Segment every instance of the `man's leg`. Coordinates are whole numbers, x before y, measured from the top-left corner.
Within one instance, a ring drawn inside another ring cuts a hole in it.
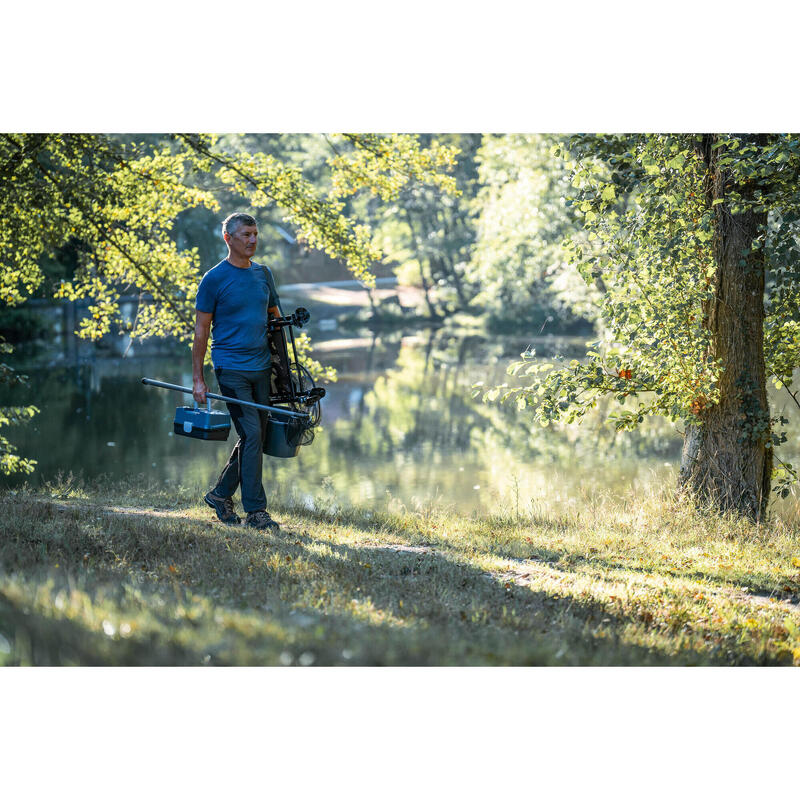
[[[227,462],[220,475],[214,488],[204,496],[204,502],[215,511],[219,520],[226,524],[237,525],[241,523],[240,517],[236,514],[232,497],[239,483],[240,468],[239,464],[240,450],[240,440],[237,440]],[[219,384],[222,369],[218,368],[215,372]],[[231,413],[231,405],[229,404],[228,409]]]
[[[266,414],[250,407],[231,403],[227,406],[239,438],[212,493],[219,497],[230,497],[240,485],[244,510],[248,513],[265,510],[266,499],[262,483],[263,437]],[[217,373],[221,393],[229,397],[268,404],[268,371],[258,372],[249,372],[221,369]],[[265,382],[267,391],[262,390]]]
[[[259,411],[261,430],[259,441],[261,445],[258,452],[258,487],[264,500],[264,504],[254,511],[247,514],[246,525],[256,528],[276,532],[280,529],[278,523],[274,521],[266,511],[266,506],[262,480],[263,442],[269,417],[268,412]],[[268,369],[259,374],[253,381],[253,395],[256,402],[266,405],[270,405],[270,388],[271,370]]]
[[[239,456],[240,450],[237,442],[224,469],[221,474],[215,486],[204,498],[205,503],[215,510],[219,519],[227,524],[239,524],[241,520],[236,513],[232,496],[235,491],[239,481]]]
[[[239,485],[241,468],[240,463],[240,455],[241,451],[240,446],[241,439],[238,439],[235,446],[231,452],[228,460],[222,471],[212,492],[219,497],[231,497],[235,492]],[[234,424],[238,434],[241,436],[239,429],[234,420]],[[228,404],[229,413],[231,408]]]

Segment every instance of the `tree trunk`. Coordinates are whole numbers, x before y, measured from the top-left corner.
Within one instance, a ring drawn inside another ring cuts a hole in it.
[[[452,254],[445,251],[441,257],[450,275],[458,297],[460,310],[467,310],[470,298],[467,298],[464,286],[464,278],[457,272]],[[450,227],[448,223],[448,214],[437,210],[436,214],[444,232],[445,240],[450,240]]]
[[[432,300],[431,294],[432,286],[432,282],[427,279],[424,269],[425,259],[420,250],[420,242],[410,212],[407,208],[405,211],[406,219],[410,229],[417,259],[420,269],[420,276],[425,300],[431,319],[438,321],[441,319],[440,315]]]
[[[762,518],[769,498],[773,452],[766,446],[770,441],[770,417],[767,397],[763,334],[765,265],[761,249],[752,252],[751,245],[766,224],[766,214],[749,211],[732,214],[726,198],[726,190],[736,189],[746,198],[746,187],[733,187],[729,173],[717,163],[719,150],[711,150],[715,135],[703,136],[700,149],[708,170],[706,189],[708,201],[723,200],[715,206],[714,256],[716,264],[715,293],[705,312],[704,322],[711,334],[711,355],[719,360],[722,370],[719,379],[719,403],[705,406],[704,398],[697,398],[698,426],[688,426],[684,441],[679,483],[701,501],[724,511],[733,510],[755,520]]]

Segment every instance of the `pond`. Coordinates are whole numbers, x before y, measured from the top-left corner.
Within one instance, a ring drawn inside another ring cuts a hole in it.
[[[347,338],[315,338],[315,357],[338,370],[338,381],[327,386],[322,424],[313,442],[294,459],[264,458],[265,488],[282,496],[292,495],[310,507],[361,507],[420,510],[432,505],[467,512],[535,512],[541,505],[566,507],[603,494],[617,495],[675,482],[682,440],[673,424],[652,418],[638,431],[618,434],[602,421],[604,407],[582,425],[541,428],[522,412],[473,399],[469,388],[477,381],[500,383],[510,380],[504,369],[531,344],[542,355],[579,356],[584,339],[496,337],[437,329],[406,333],[376,334],[367,332]],[[195,487],[199,497],[214,483],[236,438],[233,430],[228,442],[204,442],[172,434],[174,408],[190,401],[188,396],[141,385],[142,376],[190,386],[191,364],[187,348],[163,348],[146,356],[142,348],[123,358],[111,353],[49,357],[28,355],[17,366],[30,376],[26,387],[2,388],[0,403],[36,404],[42,411],[28,426],[3,429],[22,454],[39,461],[34,475],[2,477],[3,485],[40,484],[70,472],[89,480],[102,476],[123,482],[144,475],[165,483]],[[781,449],[797,455],[800,415],[784,391],[785,399],[773,392],[773,413],[791,417],[790,441]]]

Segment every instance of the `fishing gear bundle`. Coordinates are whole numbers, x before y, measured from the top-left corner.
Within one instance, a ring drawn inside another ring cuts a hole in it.
[[[293,328],[302,328],[310,319],[310,314],[305,308],[299,308],[291,315],[270,319],[268,323],[268,339],[271,357],[270,406],[208,392],[206,408],[202,410],[195,400],[194,407],[184,406],[176,408],[172,431],[177,435],[199,439],[220,441],[227,440],[231,425],[230,415],[226,411],[212,410],[211,399],[255,408],[267,413],[262,452],[275,457],[286,458],[296,457],[300,447],[310,444],[314,440],[315,428],[321,423],[321,400],[325,395],[325,389],[316,386],[308,370],[299,362]],[[142,384],[193,394],[192,388],[142,377]],[[291,344],[292,358],[288,355]]]
[[[325,395],[325,388],[316,386],[308,370],[299,363],[294,334],[294,327],[301,328],[310,321],[310,313],[304,308],[299,308],[291,315],[270,319],[268,326],[268,339],[271,356],[271,383],[270,396],[272,404],[286,404],[295,411],[305,410],[309,418],[307,422],[303,422],[300,418],[294,417],[287,420],[287,439],[299,446],[308,445],[313,441],[315,429],[321,422],[321,400]],[[291,345],[293,358],[290,360],[287,342],[287,334]]]

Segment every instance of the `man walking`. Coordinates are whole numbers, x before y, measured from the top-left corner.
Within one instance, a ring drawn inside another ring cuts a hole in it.
[[[196,325],[192,351],[193,375],[193,397],[200,404],[205,403],[208,388],[204,381],[203,366],[210,334],[212,339],[211,356],[221,395],[270,405],[270,355],[267,326],[269,316],[281,316],[279,300],[271,270],[250,260],[256,251],[258,232],[256,220],[248,214],[234,212],[222,222],[223,237],[228,247],[228,256],[204,275],[199,285],[196,300]],[[266,498],[262,482],[263,437],[268,414],[253,408],[230,403],[227,407],[239,438],[215,486],[203,499],[225,524],[237,524],[242,521],[235,511],[232,495],[240,486],[242,505],[247,515],[245,524],[255,528],[276,531],[280,528],[266,511]]]

